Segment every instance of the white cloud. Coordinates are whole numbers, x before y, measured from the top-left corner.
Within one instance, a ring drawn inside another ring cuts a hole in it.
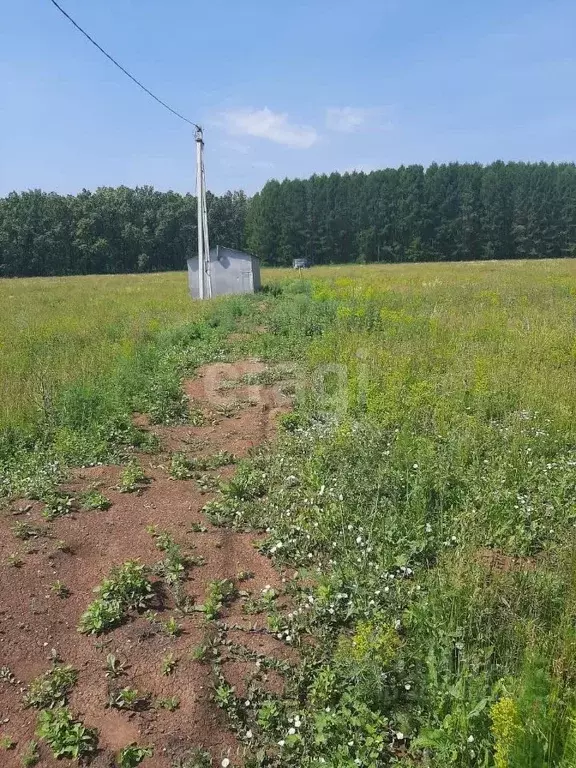
[[[348,106],[346,107],[334,107],[326,109],[326,125],[329,130],[344,133],[353,133],[366,126],[375,127],[381,130],[390,130],[393,126],[390,119],[384,120],[386,114],[389,110],[385,108],[361,108]]]
[[[248,108],[232,110],[223,113],[224,126],[230,135],[246,135],[269,140],[289,147],[304,149],[310,148],[318,139],[318,133],[313,127],[297,125],[290,122],[287,113],[275,113],[266,107],[262,109],[254,109]]]
[[[353,132],[363,125],[366,119],[366,110],[352,107],[344,107],[342,108],[329,108],[326,112],[326,125],[331,130],[348,133]]]

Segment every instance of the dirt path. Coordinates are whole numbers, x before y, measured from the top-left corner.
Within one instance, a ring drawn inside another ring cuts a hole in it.
[[[273,435],[278,414],[290,407],[278,386],[232,385],[247,374],[261,374],[266,367],[251,360],[233,364],[220,363],[201,368],[196,378],[185,383],[185,391],[204,418],[202,426],[150,427],[160,438],[161,453],[136,457],[150,481],[139,494],[116,491],[122,467],[100,466],[77,471],[64,489],[77,494],[94,486],[112,501],[110,509],[78,512],[46,524],[41,517],[42,504],[18,500],[0,520],[0,666],[11,670],[16,682],[0,681],[0,733],[17,741],[16,749],[0,753],[0,764],[9,768],[20,766],[25,743],[34,738],[37,711],[23,708],[23,688],[50,667],[54,656],[79,670],[79,678],[69,700],[71,710],[89,726],[99,729],[101,751],[92,765],[111,766],[115,752],[131,742],[155,746],[155,755],[144,764],[165,768],[192,747],[208,748],[218,766],[224,757],[239,765],[241,748],[214,702],[210,666],[194,659],[190,652],[204,642],[208,623],[202,613],[179,614],[169,593],[160,593],[154,607],[158,618],[153,623],[143,614],[97,639],[77,633],[78,620],[94,597],[93,590],[114,566],[135,558],[150,566],[162,558],[147,527],[154,526],[169,533],[184,550],[204,559],[206,564],[192,568],[182,588],[195,604],[203,603],[207,586],[214,579],[236,579],[240,572],[252,574],[242,584],[242,590],[257,597],[267,585],[280,589],[280,578],[268,559],[256,552],[254,536],[211,526],[200,510],[216,493],[206,490],[210,477],[230,477],[234,466],[226,466],[205,474],[203,488],[196,479],[174,480],[169,475],[170,455],[177,451],[197,459],[225,450],[240,458]],[[106,658],[111,652],[126,664],[126,672],[117,682],[150,695],[152,699],[177,696],[181,705],[173,712],[153,707],[140,712],[127,712],[107,707],[111,682],[105,673]],[[287,648],[268,635],[233,630],[228,638],[253,650],[286,658]],[[248,674],[255,672],[253,660],[223,660],[223,673],[241,692]],[[237,599],[221,613],[228,623],[255,626],[259,617],[243,615]],[[16,540],[12,527],[19,521],[45,529],[45,535],[23,542]],[[175,616],[183,631],[178,637],[170,637],[161,625],[171,616]],[[277,673],[256,671],[273,690],[282,686]],[[162,659],[169,653],[178,661],[172,675],[162,674]],[[41,745],[41,766],[66,765],[53,759],[45,745]],[[59,597],[51,588],[58,580],[71,591],[67,598]],[[7,565],[11,554],[17,551],[22,555],[22,566]]]

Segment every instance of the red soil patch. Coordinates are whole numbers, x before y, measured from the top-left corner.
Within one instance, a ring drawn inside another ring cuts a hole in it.
[[[77,633],[78,619],[94,597],[93,590],[114,566],[136,557],[149,566],[162,558],[146,528],[153,525],[171,534],[184,551],[203,556],[206,565],[192,567],[183,590],[197,603],[202,603],[209,581],[234,577],[241,571],[255,574],[238,588],[257,595],[268,584],[279,590],[282,582],[268,559],[256,551],[257,537],[211,526],[200,511],[212,494],[204,492],[194,480],[175,481],[166,472],[168,452],[182,451],[191,456],[203,456],[226,450],[240,457],[273,435],[278,414],[287,410],[290,404],[277,387],[244,385],[220,391],[221,382],[264,371],[265,366],[250,360],[239,363],[203,366],[196,379],[185,383],[185,392],[199,408],[215,417],[206,426],[150,427],[161,439],[162,453],[137,457],[150,481],[140,493],[124,494],[117,491],[121,467],[99,466],[75,471],[64,488],[75,494],[95,486],[113,502],[107,511],[78,512],[46,524],[40,515],[42,505],[17,500],[0,519],[0,667],[7,666],[16,678],[16,683],[0,682],[0,733],[18,742],[16,750],[2,753],[0,761],[3,768],[19,767],[26,742],[34,738],[37,712],[22,707],[23,686],[50,668],[53,654],[79,671],[79,681],[70,697],[70,707],[87,725],[99,729],[101,752],[92,765],[109,766],[116,751],[134,741],[155,746],[155,754],[145,765],[169,768],[172,759],[195,745],[210,749],[218,765],[223,756],[235,757],[241,749],[211,697],[213,683],[209,665],[194,661],[190,651],[202,644],[207,628],[202,613],[176,614],[171,596],[167,595],[154,606],[159,618],[153,623],[142,615],[97,639]],[[110,684],[134,687],[154,699],[179,696],[181,707],[172,713],[158,708],[132,714],[107,708]],[[291,649],[270,636],[231,631],[229,639],[254,651],[286,659],[295,658]],[[237,601],[222,611],[224,621],[261,626],[263,618],[243,615]],[[255,661],[224,661],[239,687],[254,671]],[[106,655],[112,652],[126,664],[126,674],[113,682],[105,676]],[[41,527],[43,535],[26,541],[17,541],[11,528],[18,521]],[[181,636],[172,639],[160,625],[173,614],[183,629]],[[264,677],[271,690],[282,690],[281,675],[266,670]],[[172,675],[162,674],[162,658],[171,653],[178,663]],[[41,746],[41,766],[59,766],[45,745]],[[64,600],[50,588],[58,579],[72,591]],[[22,567],[7,564],[12,552],[22,556]],[[191,532],[192,523],[206,528],[206,532]],[[231,468],[222,468],[211,474],[231,474]]]
[[[501,574],[513,572],[525,572],[535,570],[536,565],[532,559],[525,557],[516,557],[507,555],[495,549],[483,548],[478,551],[475,556],[475,560],[490,573],[497,574]]]

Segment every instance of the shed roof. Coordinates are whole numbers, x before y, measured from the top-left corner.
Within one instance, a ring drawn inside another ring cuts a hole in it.
[[[254,262],[259,262],[259,259],[251,253],[235,249],[217,245],[210,249],[210,257],[212,261],[220,260],[224,257],[231,259],[238,259],[251,260]],[[198,261],[198,256],[192,256],[187,262]]]
[[[213,258],[220,258],[224,256],[230,258],[257,259],[257,257],[250,253],[236,249],[220,246],[218,245],[210,249],[210,256]]]

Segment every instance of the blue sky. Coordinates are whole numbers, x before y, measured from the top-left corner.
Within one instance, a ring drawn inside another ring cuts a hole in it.
[[[576,3],[572,0],[486,0],[479,2],[448,0],[210,0],[60,0],[61,5],[122,63],[163,99],[206,127],[207,186],[216,192],[241,188],[252,194],[268,179],[430,162],[513,160],[576,160]],[[66,21],[47,0],[5,0],[0,29],[0,196],[14,189],[41,188],[65,193],[105,185],[153,185],[160,189],[194,191],[194,147],[191,129],[162,109],[121,74]]]

